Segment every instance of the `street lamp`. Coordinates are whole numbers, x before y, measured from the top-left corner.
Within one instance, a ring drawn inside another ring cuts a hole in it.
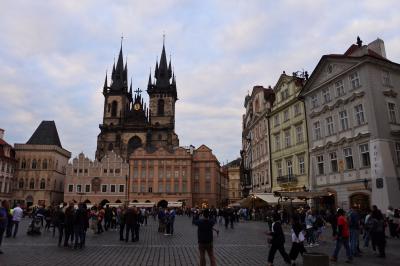
[[[364,178],[363,183],[366,190],[370,189],[369,188],[369,180],[366,178]]]

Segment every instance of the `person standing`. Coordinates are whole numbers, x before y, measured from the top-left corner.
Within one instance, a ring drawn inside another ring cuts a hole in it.
[[[136,220],[134,210],[132,207],[129,207],[126,212],[125,215],[125,222],[126,230],[125,241],[128,242],[129,240],[129,233],[131,233],[131,238],[132,242],[135,242],[135,237],[134,228],[136,222],[138,222],[134,220]]]
[[[314,217],[313,213],[311,209],[307,211],[307,214],[305,219],[306,229],[307,247],[312,247],[316,244],[315,243],[314,224],[316,220],[315,215]]]
[[[349,235],[350,237],[349,226],[347,220],[345,216],[345,211],[342,209],[338,209],[337,214],[338,215],[337,222],[337,230],[335,238],[336,238],[336,245],[333,254],[331,258],[331,261],[336,262],[338,257],[338,255],[342,245],[345,247],[346,251],[347,261],[346,259],[347,264],[352,262],[352,254],[349,245]]]
[[[16,204],[18,205],[13,209],[13,213],[12,222],[14,229],[13,238],[15,238],[17,234],[19,226],[19,222],[21,221],[23,216],[23,211],[21,207],[20,209],[20,204]]]
[[[63,210],[60,206],[57,206],[55,213],[55,221],[54,226],[57,226],[58,230],[59,237],[58,240],[58,246],[60,247],[62,242],[63,234],[64,236],[65,226],[65,214]]]
[[[68,245],[69,240],[73,241],[74,220],[74,212],[75,214],[74,206],[74,202],[70,202],[68,207],[66,208],[65,213],[65,232],[64,247],[69,247],[69,243]]]
[[[173,235],[174,231],[174,225],[176,214],[175,209],[171,209],[170,214],[170,234]]]
[[[268,234],[272,237],[270,241],[271,245],[268,256],[268,264],[269,266],[273,266],[273,263],[276,251],[279,251],[284,260],[287,264],[291,264],[291,260],[289,256],[286,252],[284,246],[285,241],[285,237],[283,231],[280,221],[280,216],[277,214],[275,214],[273,219],[274,221],[272,225],[272,231]]]
[[[300,218],[296,215],[294,215],[292,219],[292,227],[291,231],[292,245],[289,255],[292,263],[292,266],[296,265],[296,260],[298,256],[299,252],[302,256],[306,251],[304,247],[304,241],[305,239],[302,225],[300,222]]]
[[[376,208],[372,213],[372,224],[371,235],[373,247],[373,249],[375,245],[378,249],[379,253],[378,257],[382,258],[386,258],[385,251],[386,240],[385,237],[385,223],[383,215],[380,210]]]
[[[0,211],[0,247],[1,247],[3,236],[5,231],[7,227],[8,219],[8,215],[7,213],[9,208],[9,204],[8,201],[4,200],[3,200],[1,204]],[[0,249],[0,254],[4,254],[3,253]]]
[[[124,204],[124,206],[119,208],[117,212],[119,223],[119,231],[120,241],[124,241],[124,237],[125,221],[126,206]]]
[[[135,207],[133,209],[133,219],[134,217],[133,225],[133,229],[134,237],[132,237],[135,242],[138,241],[139,241],[139,237],[140,221],[140,217],[141,215],[139,210]]]
[[[213,231],[214,221],[210,220],[209,217],[209,211],[210,210],[206,209],[203,212],[203,218],[198,220],[196,220],[194,224],[198,227],[197,233],[198,237],[198,242],[200,257],[200,266],[205,266],[206,264],[206,260],[205,255],[206,251],[209,257],[211,266],[216,266],[216,262],[213,249]]]

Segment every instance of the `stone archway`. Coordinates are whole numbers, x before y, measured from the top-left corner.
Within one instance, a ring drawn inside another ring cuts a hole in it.
[[[136,149],[142,146],[142,140],[137,136],[133,136],[128,142],[128,155],[129,155]]]
[[[361,210],[365,210],[370,209],[370,195],[366,193],[361,192],[357,192],[352,194],[349,196],[350,207],[357,208]]]
[[[100,203],[101,204],[99,205],[104,207],[107,203],[111,203],[106,199],[103,199]]]
[[[27,207],[29,207],[33,205],[33,196],[29,195],[26,197],[26,203]]]

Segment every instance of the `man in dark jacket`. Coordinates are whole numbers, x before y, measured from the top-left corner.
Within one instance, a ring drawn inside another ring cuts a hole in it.
[[[62,240],[64,234],[65,226],[65,214],[63,210],[63,209],[58,206],[57,207],[55,212],[54,225],[56,227],[57,227],[59,235],[58,242],[58,246],[61,246]]]
[[[205,252],[207,252],[209,257],[211,266],[215,266],[216,262],[213,250],[213,231],[214,221],[209,219],[209,211],[210,210],[206,209],[203,212],[203,219],[200,219],[195,221],[195,225],[198,226],[197,235],[198,233],[198,241],[200,256],[200,266],[206,266]]]
[[[139,238],[138,233],[138,215],[135,207],[129,207],[125,214],[125,222],[126,230],[125,241],[128,242],[129,240],[129,232],[131,232],[131,236],[132,242],[138,241]]]
[[[74,212],[75,214],[74,206],[74,202],[70,202],[68,207],[66,208],[65,213],[65,234],[64,247],[69,247],[69,245],[68,243],[70,238],[73,239],[74,220]]]
[[[274,258],[276,251],[279,251],[286,263],[290,264],[291,260],[289,256],[286,252],[284,246],[285,241],[285,237],[283,231],[280,221],[280,216],[276,213],[273,218],[274,221],[272,225],[272,231],[270,232],[271,240],[270,242],[271,244],[268,257],[268,262],[270,266],[273,265]]]
[[[88,218],[87,211],[82,203],[80,203],[77,210],[75,211],[74,216],[73,227],[75,240],[74,249],[80,248],[80,250],[83,246],[85,241],[85,232],[88,226]]]
[[[0,211],[0,247],[1,247],[3,236],[5,231],[7,227],[8,221],[7,213],[9,208],[9,204],[8,201],[4,200],[3,200],[1,204]],[[3,253],[0,249],[0,254],[4,254]]]

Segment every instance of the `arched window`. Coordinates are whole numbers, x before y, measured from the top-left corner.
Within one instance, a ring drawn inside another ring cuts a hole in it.
[[[113,144],[111,143],[109,143],[108,148],[109,151],[112,151],[113,149]]]
[[[113,117],[117,116],[117,109],[118,105],[117,101],[113,101],[112,103],[111,112],[111,116]]]
[[[33,158],[32,165],[32,169],[36,169],[37,167],[37,161],[34,159]]]
[[[26,161],[24,158],[21,163],[21,169],[25,169],[26,167]]]
[[[108,104],[108,113],[110,113],[111,109],[111,104]]]
[[[33,178],[31,180],[30,178],[29,187],[30,189],[34,189],[35,187],[35,182]]]
[[[21,178],[19,181],[19,186],[17,186],[21,189],[25,188],[24,187],[24,180]]]
[[[47,169],[47,160],[45,159],[44,158],[42,168],[45,169]]]
[[[158,102],[158,115],[164,115],[164,101],[163,99],[159,99]]]
[[[45,189],[45,179],[42,178],[40,182],[40,189]]]

